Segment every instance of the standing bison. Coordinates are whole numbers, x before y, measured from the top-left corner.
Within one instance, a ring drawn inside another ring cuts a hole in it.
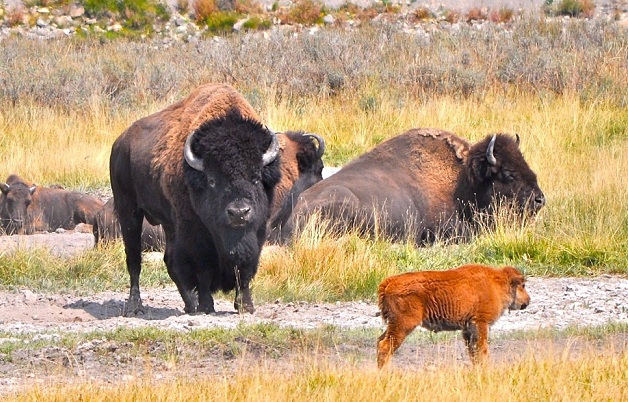
[[[524,159],[519,147],[519,140],[504,134],[488,136],[474,145],[451,133],[435,129],[413,129],[383,143],[343,167],[340,171],[303,192],[289,217],[280,223],[281,241],[288,241],[308,217],[315,213],[327,220],[339,231],[357,229],[365,233],[375,233],[394,240],[413,238],[419,245],[437,240],[466,237],[477,222],[478,214],[492,216],[494,205],[511,204],[520,212],[536,213],[545,203],[545,198],[537,183],[537,178]]]
[[[22,179],[13,173],[7,179],[5,183],[0,183],[0,190],[3,196],[0,202],[0,218],[4,231],[8,234],[24,233],[29,234],[45,231],[54,231],[60,228],[70,230],[80,223],[93,224],[96,212],[102,207],[103,203],[99,199],[80,192],[66,190],[58,186],[48,187],[38,186]]]
[[[378,368],[384,367],[409,334],[419,325],[434,332],[461,330],[473,364],[485,362],[488,356],[488,344],[489,328],[508,310],[517,310],[524,309],[530,304],[530,298],[525,288],[525,278],[517,268],[507,266],[497,270],[483,265],[472,264],[445,271],[434,271],[412,272],[388,277],[381,282],[378,289],[378,302],[382,318],[387,325],[385,332],[379,337],[377,348]]]
[[[249,285],[257,270],[261,249],[266,238],[267,227],[274,190],[280,179],[279,143],[275,134],[261,123],[255,111],[239,93],[228,85],[210,84],[197,88],[186,98],[154,114],[134,122],[113,144],[110,162],[110,172],[116,212],[120,222],[131,286],[125,315],[133,315],[142,309],[139,287],[142,221],[145,216],[149,223],[162,225],[166,238],[164,260],[170,276],[175,283],[184,301],[186,314],[215,312],[212,294],[219,290],[225,291],[236,290],[235,310],[254,311]]]

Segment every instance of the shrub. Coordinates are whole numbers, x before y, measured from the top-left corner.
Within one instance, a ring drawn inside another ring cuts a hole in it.
[[[228,33],[232,31],[235,24],[238,20],[239,16],[237,13],[228,11],[218,11],[209,15],[204,21],[206,24],[209,32],[213,33],[222,34]]]
[[[250,18],[243,24],[243,28],[246,30],[265,30],[270,28],[272,24],[270,20],[265,20],[258,16],[253,16]]]
[[[196,21],[199,22],[205,21],[214,13],[218,11],[218,8],[215,0],[196,0],[193,7],[194,9],[194,16]]]
[[[302,24],[306,25],[317,24],[321,24],[324,11],[323,5],[317,1],[313,0],[300,0],[280,19],[289,24]]]
[[[85,10],[88,15],[94,18],[108,18],[112,13],[114,18],[123,21],[122,25],[128,29],[135,30],[152,31],[155,23],[159,21],[167,21],[170,17],[167,6],[157,0],[124,0],[120,1],[112,0],[85,0],[84,5]]]
[[[554,5],[553,0],[546,0],[544,8],[546,14],[553,15],[576,17],[582,17],[589,18],[593,16],[595,8],[594,0],[562,0]]]
[[[511,22],[514,16],[514,13],[513,9],[507,7],[503,7],[498,10],[491,10],[488,17],[491,22],[496,23],[504,23]]]
[[[466,20],[467,22],[476,21],[482,21],[487,19],[488,18],[486,10],[478,7],[470,8],[466,15]]]
[[[24,8],[20,6],[17,6],[8,10],[5,18],[6,22],[9,27],[13,27],[22,24],[25,16]]]

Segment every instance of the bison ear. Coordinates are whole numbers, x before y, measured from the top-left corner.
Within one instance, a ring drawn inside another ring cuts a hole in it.
[[[10,186],[8,184],[4,183],[0,183],[0,191],[4,194],[6,195],[8,192],[10,188]]]
[[[511,285],[513,285],[513,286],[522,284],[524,281],[524,277],[522,273],[518,270],[515,268],[511,266],[507,266],[503,268],[503,271],[507,276]]]

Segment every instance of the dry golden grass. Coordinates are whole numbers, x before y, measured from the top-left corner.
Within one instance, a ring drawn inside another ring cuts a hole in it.
[[[549,349],[547,357],[540,358],[529,353],[510,362],[479,368],[442,365],[406,370],[378,371],[374,368],[358,369],[350,365],[333,366],[313,358],[306,359],[295,366],[278,368],[271,363],[261,363],[256,367],[247,366],[234,374],[192,376],[172,381],[155,381],[148,378],[141,378],[115,385],[104,385],[99,382],[64,385],[46,384],[6,399],[10,401],[44,400],[49,401],[195,401],[219,400],[240,401],[354,401],[358,402],[401,401],[432,401],[436,400],[459,401],[573,401],[577,400],[598,401],[618,401],[626,399],[628,391],[628,355],[608,350],[602,353],[586,352],[573,359],[568,353],[558,354]]]

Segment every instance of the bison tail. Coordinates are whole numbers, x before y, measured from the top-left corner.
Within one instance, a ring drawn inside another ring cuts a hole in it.
[[[387,281],[383,281],[379,286],[378,291],[378,306],[380,310],[380,313],[383,323],[386,324],[388,323],[391,313],[390,306],[387,299],[386,289]]]

